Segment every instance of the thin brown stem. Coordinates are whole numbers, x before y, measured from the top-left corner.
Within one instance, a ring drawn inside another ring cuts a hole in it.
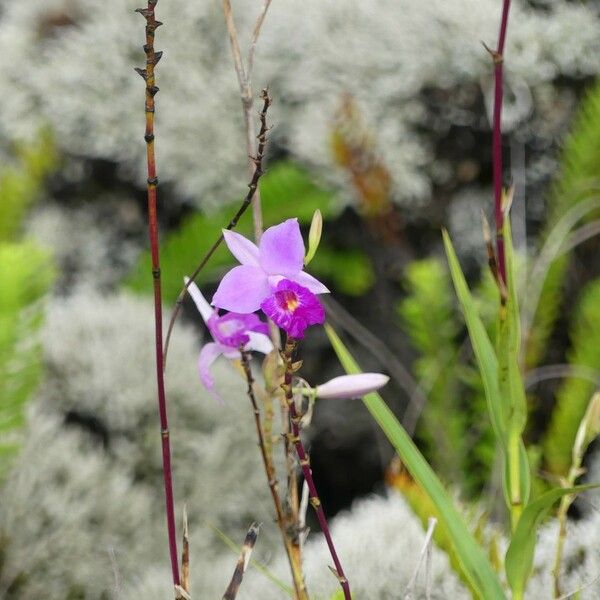
[[[267,89],[263,89],[261,95],[263,106],[260,113],[261,128],[257,137],[258,142],[256,156],[252,159],[256,167],[248,186],[248,191],[239,208],[225,228],[232,231],[237,225],[239,220],[250,205],[253,197],[257,193],[259,180],[263,173],[263,161],[268,138],[267,113],[272,101]],[[190,276],[188,281],[182,288],[176,301],[170,320],[165,341],[164,358],[164,365],[166,369],[168,350],[173,329],[178,316],[189,286],[197,277],[224,240],[222,232],[206,253],[195,270]]]
[[[252,74],[255,49],[271,0],[264,0],[263,5],[254,25],[250,46],[245,67],[240,47],[237,30],[234,19],[230,0],[222,0],[222,5],[230,41],[235,70],[237,75],[242,105],[246,135],[246,145],[249,158],[248,165],[250,175],[252,176],[256,167],[251,157],[255,136],[254,122],[252,117],[253,107],[252,82]],[[258,242],[262,234],[263,227],[260,197],[260,193],[258,190],[252,199],[252,206],[255,240]]]
[[[294,362],[294,354],[297,347],[297,340],[288,337],[282,355],[285,368],[285,373],[283,387],[289,411],[291,432],[289,436],[290,442],[294,446],[303,475],[309,490],[309,500],[314,509],[335,567],[332,571],[338,580],[343,591],[345,600],[351,600],[349,583],[344,573],[342,565],[338,557],[323,508],[313,478],[309,458],[300,436],[300,425],[301,417],[297,412],[293,396],[292,383],[293,376],[299,365]]]
[[[275,468],[266,446],[260,411],[254,391],[254,382],[250,362],[250,353],[241,349],[241,362],[247,382],[247,394],[250,400],[253,410],[259,446],[268,483],[276,513],[276,522],[281,532],[284,546],[290,566],[296,599],[301,600],[308,600],[308,595],[301,569],[301,564],[295,560],[291,541],[288,532],[288,524],[285,517],[278,489],[278,482]]]
[[[158,183],[155,157],[154,134],[155,96],[159,89],[156,85],[154,70],[163,53],[154,50],[155,29],[162,24],[155,17],[155,7],[158,0],[148,0],[147,8],[136,9],[146,20],[146,42],[143,48],[146,55],[146,69],[135,69],[146,82],[145,107],[146,126],[144,138],[146,142],[147,154],[147,189],[149,234],[152,262],[152,272],[154,288],[155,324],[155,344],[157,391],[162,448],[162,458],[166,516],[173,583],[175,587],[180,585],[173,497],[170,446],[163,364],[162,311],[157,210],[157,187]]]

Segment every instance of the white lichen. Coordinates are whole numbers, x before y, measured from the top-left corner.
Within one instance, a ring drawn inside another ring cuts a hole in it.
[[[256,54],[255,91],[268,84],[275,99],[271,118],[276,125],[271,135],[294,156],[329,173],[334,181],[344,180],[332,161],[329,139],[334,113],[344,92],[352,93],[373,130],[394,180],[396,199],[405,202],[425,199],[431,186],[428,171],[434,157],[427,133],[426,91],[433,88],[451,91],[465,85],[480,85],[490,105],[491,60],[479,42],[495,45],[501,8],[495,0],[420,1],[368,0],[308,0],[300,7],[291,2],[273,2]],[[131,11],[138,6],[136,0],[103,2],[101,11],[93,0],[35,0],[28,2],[4,2],[0,33],[0,83],[4,92],[0,123],[0,138],[12,139],[34,135],[41,123],[51,122],[61,147],[72,154],[115,160],[144,181],[143,85],[131,69],[142,60],[143,21]],[[158,13],[165,26],[157,31],[157,45],[166,52],[158,70],[157,150],[161,180],[175,182],[177,189],[203,207],[232,199],[242,194],[247,175],[239,94],[220,6],[217,1],[198,3],[175,0],[158,5]],[[505,126],[524,132],[537,114],[536,123],[551,123],[561,92],[550,84],[560,76],[583,77],[600,73],[599,17],[595,5],[553,1],[540,11],[522,1],[513,3],[506,50],[506,79]],[[259,7],[246,0],[234,3],[243,48],[247,43],[252,21]],[[453,96],[450,92],[438,128],[453,123]]]

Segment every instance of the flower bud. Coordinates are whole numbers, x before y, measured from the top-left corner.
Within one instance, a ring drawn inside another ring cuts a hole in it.
[[[318,208],[313,215],[309,232],[308,241],[308,249],[303,263],[307,266],[314,256],[318,248],[320,242],[322,231],[323,221],[321,213]]]
[[[324,384],[317,386],[316,391],[316,397],[326,399],[359,398],[384,386],[389,380],[388,376],[378,373],[361,373],[363,374],[348,375],[340,376],[332,379]]]

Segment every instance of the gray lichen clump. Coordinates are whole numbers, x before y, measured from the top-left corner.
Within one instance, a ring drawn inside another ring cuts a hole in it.
[[[164,517],[154,379],[150,375],[154,360],[152,310],[148,303],[124,295],[108,297],[82,290],[71,297],[52,300],[43,339],[47,376],[37,398],[32,404],[25,446],[0,496],[0,597],[38,598],[103,597],[114,589],[115,579],[124,583],[140,576],[148,564],[167,564]],[[184,502],[188,505],[193,555],[207,557],[195,565],[198,573],[210,578],[212,557],[230,552],[209,527],[209,523],[232,536],[242,536],[251,520],[270,522],[270,498],[256,444],[252,415],[241,378],[238,383],[228,364],[216,372],[227,405],[221,407],[200,388],[195,367],[198,345],[192,330],[179,326],[172,344],[167,380],[171,411],[175,492],[180,516]],[[273,550],[277,535],[267,527],[261,536],[261,547],[264,553]]]
[[[269,85],[275,98],[273,139],[297,158],[315,165],[336,181],[344,178],[333,166],[329,136],[342,93],[352,93],[377,137],[378,145],[394,178],[396,200],[412,203],[426,199],[440,165],[434,166],[433,139],[458,122],[483,130],[489,127],[469,102],[464,103],[462,90],[481,89],[488,104],[491,88],[490,59],[479,42],[495,40],[499,7],[496,0],[408,1],[399,6],[394,0],[307,0],[301,8],[290,2],[273,3],[257,52],[255,89]],[[29,2],[4,2],[0,33],[0,83],[4,92],[0,123],[0,138],[16,139],[36,133],[40,124],[52,123],[61,147],[72,154],[118,161],[143,181],[144,148],[140,141],[140,87],[132,67],[140,57],[137,19],[130,18],[121,0],[104,2],[100,11],[93,0],[36,0]],[[180,192],[203,206],[230,199],[244,190],[245,170],[241,109],[223,18],[218,3],[175,0],[161,5],[161,47],[166,52],[161,65],[157,156],[163,181],[172,181]],[[514,130],[520,139],[547,143],[566,122],[575,99],[552,82],[561,77],[583,78],[600,72],[599,16],[596,4],[549,2],[540,10],[523,1],[514,3],[506,52],[505,131]],[[257,7],[255,2],[235,2],[239,30],[248,32]],[[444,97],[438,102],[426,91],[438,89]]]

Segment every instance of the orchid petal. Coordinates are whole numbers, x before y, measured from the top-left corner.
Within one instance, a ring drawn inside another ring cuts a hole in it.
[[[210,371],[210,367],[217,357],[223,353],[221,345],[214,343],[208,343],[203,346],[200,353],[198,361],[198,368],[201,382],[210,394],[221,403],[224,403],[223,400],[215,390],[214,379]]]
[[[290,277],[291,280],[306,288],[314,294],[329,293],[329,289],[323,284],[318,280],[309,274],[303,271],[302,271]]]
[[[185,284],[188,285],[187,290],[190,296],[194,302],[205,323],[212,317],[215,311],[204,297],[197,285],[193,282],[188,284],[191,280],[187,277],[184,277]]]
[[[323,384],[316,387],[316,396],[320,398],[336,399],[343,398],[359,398],[369,393],[377,390],[387,384],[389,377],[379,373],[360,373],[362,374],[338,376]]]
[[[257,246],[245,237],[235,232],[224,229],[223,234],[224,240],[230,251],[233,255],[242,265],[259,266],[259,250]]]
[[[269,275],[278,275],[293,276],[303,269],[305,250],[297,219],[289,219],[278,225],[268,228],[262,235],[259,246],[261,268]]]
[[[246,346],[247,350],[260,352],[266,355],[270,353],[274,349],[271,339],[267,335],[260,333],[249,331],[248,335],[250,339]]]
[[[212,299],[212,304],[223,309],[245,314],[254,312],[259,309],[262,302],[271,292],[265,273],[258,267],[247,265],[240,265],[230,270],[222,279]]]

